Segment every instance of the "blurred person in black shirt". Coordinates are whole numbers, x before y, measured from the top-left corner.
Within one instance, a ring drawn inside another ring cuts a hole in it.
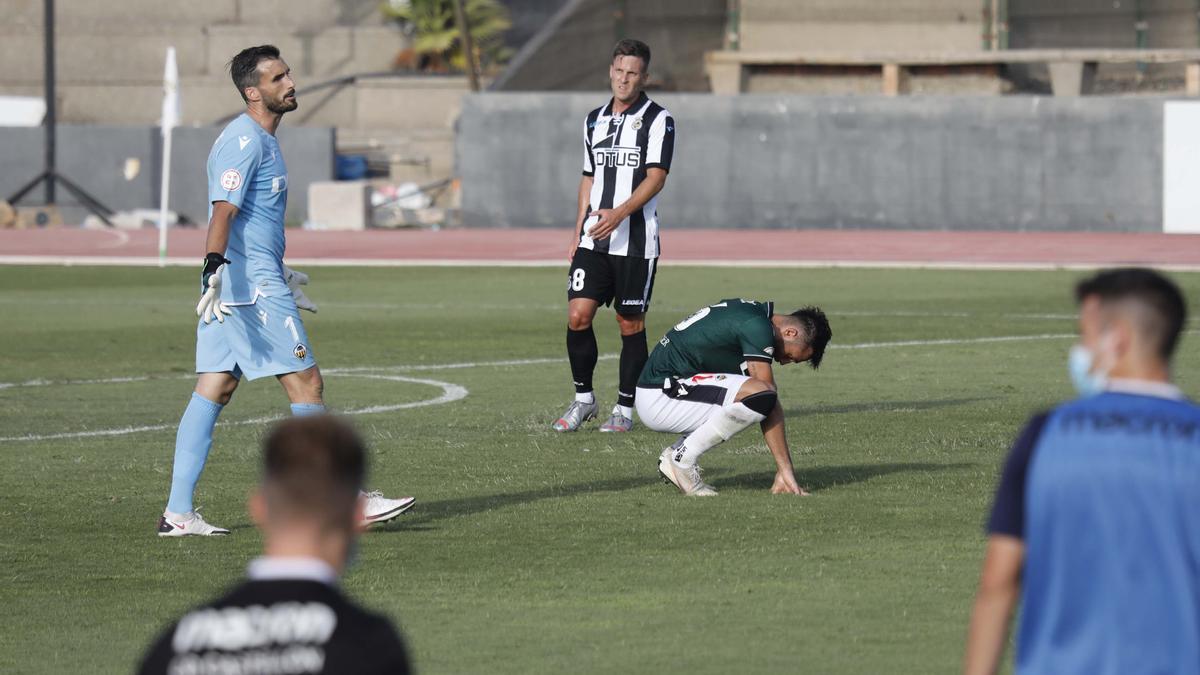
[[[365,450],[361,439],[349,426],[333,417],[324,415],[288,419],[272,429],[264,444],[264,465],[261,483],[249,500],[250,515],[265,536],[264,554],[250,563],[246,580],[219,599],[190,612],[163,633],[147,652],[139,672],[179,675],[230,673],[269,675],[331,673],[410,673],[410,667],[403,643],[388,620],[354,605],[335,585],[354,549],[363,507],[360,491],[366,470]]]

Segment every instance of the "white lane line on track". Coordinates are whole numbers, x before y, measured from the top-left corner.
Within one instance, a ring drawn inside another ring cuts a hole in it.
[[[374,414],[449,403],[465,398],[469,393],[467,389],[459,385],[435,380],[369,372],[361,373],[351,373],[338,369],[330,369],[325,373],[335,375],[340,374],[348,376],[425,385],[442,388],[442,392],[438,397],[406,403],[378,405],[337,411],[343,415],[357,415]],[[164,424],[46,434],[31,434],[19,436],[0,437],[0,443],[11,442],[71,439],[125,435],[144,432],[168,430],[177,427],[177,423]],[[217,426],[230,426],[268,423],[286,417],[283,415],[270,416],[243,420],[220,422]],[[114,382],[141,381],[151,379],[147,378],[113,378],[109,380],[97,380],[66,382],[61,384],[99,383]],[[54,383],[39,382],[38,387]]]

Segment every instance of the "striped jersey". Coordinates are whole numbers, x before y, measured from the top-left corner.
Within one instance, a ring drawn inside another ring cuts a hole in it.
[[[583,175],[593,177],[588,213],[601,209],[610,209],[626,201],[643,181],[649,168],[659,168],[669,171],[673,153],[675,131],[673,119],[668,111],[651,100],[642,92],[637,100],[622,114],[613,114],[613,101],[590,112],[585,121]],[[601,253],[649,259],[657,258],[660,252],[656,195],[624,221],[607,238],[596,241],[587,235],[588,230],[598,219],[589,215],[584,222],[578,246]]]

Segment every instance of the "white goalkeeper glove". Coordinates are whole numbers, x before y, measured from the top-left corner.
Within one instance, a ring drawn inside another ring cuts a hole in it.
[[[202,296],[196,308],[197,315],[208,325],[214,317],[222,324],[225,316],[233,313],[220,299],[222,282],[221,274],[230,261],[219,254],[210,252],[205,259],[202,274]]]
[[[309,276],[302,272],[296,271],[284,266],[283,269],[285,281],[292,293],[294,301],[298,309],[316,313],[318,309],[317,305],[310,300],[305,294],[301,286],[309,284]]]

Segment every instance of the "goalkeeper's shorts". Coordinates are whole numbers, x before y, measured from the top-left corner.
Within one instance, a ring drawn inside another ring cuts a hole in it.
[[[208,324],[198,320],[196,356],[196,372],[231,372],[236,378],[244,375],[251,380],[306,370],[317,365],[305,329],[291,295],[277,297],[259,297],[251,304],[230,306],[231,313],[222,323],[215,320]]]

